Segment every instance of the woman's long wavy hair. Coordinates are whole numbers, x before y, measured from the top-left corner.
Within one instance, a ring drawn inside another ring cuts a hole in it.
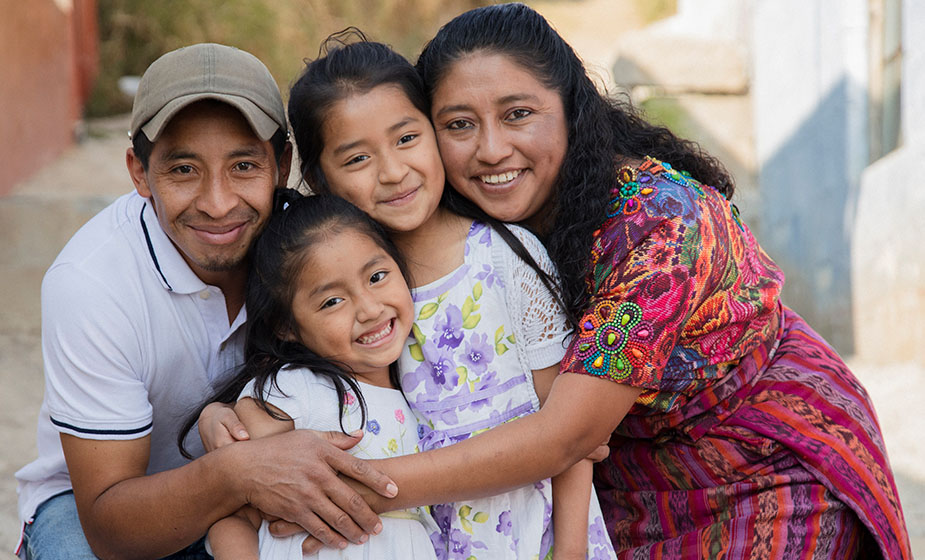
[[[312,253],[312,248],[330,236],[352,231],[365,235],[386,252],[396,263],[407,283],[409,278],[403,258],[382,227],[362,211],[342,198],[332,195],[304,196],[292,189],[279,189],[276,196],[274,213],[252,250],[245,300],[247,315],[244,364],[238,372],[188,418],[178,437],[178,443],[183,454],[191,459],[184,447],[184,440],[206,405],[212,402],[233,403],[250,380],[255,380],[254,398],[272,417],[279,418],[267,405],[264,395],[267,388],[275,386],[277,374],[282,367],[303,367],[331,380],[337,393],[338,403],[343,403],[347,387],[356,395],[361,407],[361,425],[365,425],[365,401],[349,367],[321,356],[306,347],[295,335],[299,330],[292,311],[292,304],[299,284],[298,280]],[[388,374],[394,388],[400,387],[397,367],[392,363]],[[343,408],[339,408],[342,431],[343,429]]]
[[[423,49],[416,66],[430,97],[455,62],[474,53],[506,55],[532,74],[547,87],[559,93],[564,106],[568,132],[568,146],[549,207],[550,222],[539,233],[560,274],[562,295],[570,317],[581,317],[589,301],[585,280],[589,272],[589,256],[594,232],[602,225],[616,180],[616,168],[650,155],[687,171],[698,180],[711,185],[731,199],[734,189],[733,180],[723,166],[694,142],[679,138],[666,128],[648,123],[627,99],[610,97],[599,92],[588,75],[582,62],[573,50],[540,14],[523,4],[513,3],[482,7],[464,13],[447,23]]]

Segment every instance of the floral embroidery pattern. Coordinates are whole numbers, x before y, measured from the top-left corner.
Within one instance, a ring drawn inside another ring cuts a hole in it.
[[[642,309],[635,303],[625,302],[617,308],[612,301],[606,300],[599,303],[585,316],[577,342],[577,356],[583,363],[588,373],[617,380],[625,379],[631,375],[634,367],[640,367],[644,364],[647,353],[647,344],[652,337],[652,327],[642,319]]]
[[[593,240],[591,270],[585,281],[595,304],[580,321],[580,331],[563,362],[563,369],[604,377],[646,389],[637,400],[638,405],[659,410],[672,410],[713,381],[715,366],[733,359],[766,338],[783,279],[778,267],[765,254],[738,217],[737,209],[715,189],[705,186],[669,164],[649,157],[636,168],[620,168],[608,216]]]
[[[647,198],[656,195],[655,180],[650,173],[644,170],[639,170],[625,165],[618,172],[618,188],[611,202],[608,218],[612,218],[620,214],[630,215],[638,211],[643,205],[641,198]]]

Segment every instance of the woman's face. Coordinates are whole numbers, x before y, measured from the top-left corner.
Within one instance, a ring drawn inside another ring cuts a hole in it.
[[[506,222],[531,222],[542,229],[544,215],[549,206],[567,149],[567,125],[560,93],[545,86],[529,71],[504,54],[481,52],[467,55],[451,65],[435,89],[432,102],[432,117],[447,178],[453,187],[492,216]]]

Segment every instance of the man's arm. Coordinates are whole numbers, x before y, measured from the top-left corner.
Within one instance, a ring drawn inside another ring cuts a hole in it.
[[[176,551],[200,538],[214,522],[248,503],[267,513],[298,524],[329,546],[342,547],[348,543],[340,534],[357,543],[365,535],[381,531],[381,522],[357,493],[337,479],[338,472],[363,481],[384,495],[395,495],[388,478],[336,446],[348,448],[358,440],[342,434],[327,434],[323,437],[311,431],[293,431],[275,436],[228,445],[179,468],[152,475],[145,475],[150,447],[150,437],[127,441],[89,440],[62,434],[61,439],[71,478],[81,522],[92,549],[100,558],[158,558]]]

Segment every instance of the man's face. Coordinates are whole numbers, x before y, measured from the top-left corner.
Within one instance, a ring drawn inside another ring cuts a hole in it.
[[[161,226],[194,272],[207,284],[220,285],[230,272],[242,270],[249,249],[271,213],[274,187],[285,184],[288,173],[288,158],[284,158],[282,169],[276,164],[271,143],[258,139],[239,111],[225,104],[207,101],[192,104],[173,117],[154,144],[146,172],[130,149],[127,158],[137,193],[151,200]]]

